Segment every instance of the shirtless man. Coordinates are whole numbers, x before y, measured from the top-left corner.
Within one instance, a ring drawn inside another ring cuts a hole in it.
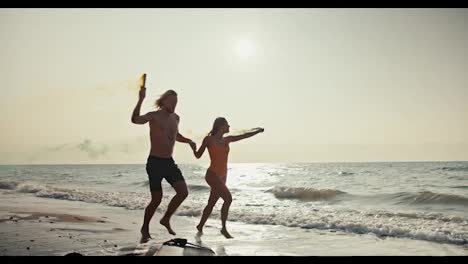
[[[131,118],[131,122],[135,124],[144,124],[149,122],[151,147],[150,153],[147,160],[146,169],[148,174],[151,194],[151,200],[145,210],[144,221],[141,230],[141,243],[145,243],[151,239],[149,231],[149,223],[157,208],[160,204],[162,197],[162,191],[161,182],[164,177],[170,183],[175,190],[176,194],[169,203],[166,213],[160,221],[161,225],[165,226],[170,234],[175,235],[170,225],[170,218],[176,210],[188,195],[187,185],[181,172],[172,157],[175,141],[189,144],[192,150],[196,150],[196,146],[193,141],[182,136],[178,131],[178,127],[180,120],[179,116],[174,112],[177,104],[177,93],[172,90],[166,91],[155,103],[157,110],[140,115],[140,108],[146,94],[146,87],[141,87],[139,94],[139,99]]]

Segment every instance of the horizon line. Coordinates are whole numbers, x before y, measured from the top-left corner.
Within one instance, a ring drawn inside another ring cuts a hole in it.
[[[288,164],[321,163],[434,163],[449,162],[447,163],[454,162],[468,162],[468,160],[394,160],[392,161],[309,161],[287,162],[232,162],[229,164]],[[0,166],[12,166],[45,165],[144,165],[147,163],[16,163],[10,164],[4,163],[0,163]],[[200,165],[204,163],[191,163],[181,162],[177,164],[196,165]]]

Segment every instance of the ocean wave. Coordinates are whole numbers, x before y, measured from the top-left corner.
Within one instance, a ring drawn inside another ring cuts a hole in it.
[[[112,192],[88,190],[72,188],[66,188],[48,185],[42,185],[38,183],[30,182],[0,182],[0,188],[3,189],[14,190],[18,192],[34,194],[36,197],[56,199],[62,200],[77,201],[91,203],[103,204],[108,206],[119,207],[123,207],[130,210],[144,209],[150,200],[150,195],[142,195],[142,193],[132,192]],[[189,189],[194,191],[201,190],[208,190],[209,186],[197,185],[189,185]],[[187,216],[191,215],[196,216],[196,213],[188,213]]]
[[[16,188],[17,191],[25,193],[35,193],[39,192],[43,190],[48,187],[40,185],[36,183],[29,182],[25,182],[17,185]]]
[[[443,167],[439,168],[440,170],[449,171],[468,171],[468,166],[456,166],[454,167]]]
[[[0,184],[0,189],[12,190],[16,189],[16,188],[18,184],[18,183],[11,181],[1,181]]]
[[[180,216],[196,217],[201,216],[202,212],[202,209],[193,209],[186,206],[183,206],[185,207],[179,209],[176,214]]]
[[[468,206],[468,197],[452,194],[436,193],[428,191],[414,192],[404,192],[388,194],[366,195],[362,195],[350,194],[341,190],[331,189],[319,189],[304,187],[290,187],[278,186],[265,191],[272,193],[277,199],[288,199],[304,201],[339,201],[340,196],[346,195],[347,201],[366,202],[378,204],[402,204],[411,206],[428,205],[441,205],[464,206]],[[457,188],[464,188],[467,186],[457,186]]]
[[[467,185],[463,185],[461,186],[451,186],[451,188],[462,189],[468,189],[468,186]]]
[[[229,220],[242,222],[251,224],[270,225],[279,225],[296,228],[326,230],[333,230],[356,234],[374,234],[380,237],[391,237],[430,241],[432,242],[464,245],[468,244],[468,231],[461,229],[461,225],[467,225],[467,219],[462,219],[458,217],[453,217],[454,222],[449,222],[453,218],[448,217],[436,217],[430,220],[424,213],[411,215],[411,219],[407,219],[408,215],[403,215],[388,213],[378,213],[368,214],[364,212],[345,212],[322,210],[317,210],[312,213],[282,214],[270,214],[252,212],[248,214],[236,212],[229,215]],[[220,214],[215,212],[214,216]]]
[[[149,180],[146,180],[142,182],[134,183],[142,186],[149,186]]]
[[[260,207],[262,207],[266,205],[264,204],[245,204],[245,206]]]
[[[329,189],[318,189],[302,187],[274,187],[274,188],[266,191],[273,193],[276,198],[283,199],[296,199],[304,201],[311,201],[330,200],[336,198],[337,195],[346,194],[346,193],[339,190]]]
[[[205,191],[210,190],[210,187],[207,185],[201,185],[189,184],[188,186],[189,190],[194,191]]]
[[[441,222],[463,223],[467,220],[459,216],[453,216],[447,215],[440,213],[408,213],[398,212],[378,211],[371,212],[365,213],[366,216],[370,216],[376,218],[380,218],[384,217],[385,218],[392,219],[396,217],[404,219],[404,218],[424,220],[433,220]]]
[[[144,209],[149,201],[151,196],[145,196],[140,193],[126,192],[111,192],[87,190],[72,188],[65,188],[48,185],[43,185],[31,182],[0,182],[0,186],[7,187],[18,192],[34,194],[36,197],[57,199],[64,200],[103,204],[108,206],[121,207],[132,210],[137,209]]]
[[[204,185],[188,184],[187,186],[190,191],[205,191],[210,190],[210,187],[208,185]],[[146,180],[142,182],[137,182],[133,183],[133,185],[137,185],[144,186],[144,187],[149,186],[149,182],[150,181]]]
[[[416,193],[408,192],[404,192],[390,195],[394,200],[395,198],[399,203],[410,204],[438,204],[453,205],[457,205],[468,206],[468,198],[460,195],[450,194],[436,193],[428,191],[425,191]]]

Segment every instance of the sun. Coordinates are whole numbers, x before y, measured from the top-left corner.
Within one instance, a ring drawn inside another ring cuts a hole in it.
[[[237,53],[240,57],[245,58],[251,57],[255,52],[255,46],[253,42],[251,40],[247,39],[242,39],[237,42],[236,50],[237,48]]]

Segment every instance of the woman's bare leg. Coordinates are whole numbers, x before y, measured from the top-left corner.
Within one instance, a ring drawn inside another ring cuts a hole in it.
[[[213,208],[220,197],[218,193],[215,190],[211,189],[210,194],[207,205],[206,206],[203,211],[203,213],[200,221],[198,225],[197,224],[197,229],[199,232],[203,232],[203,228],[207,220],[211,214],[213,209]]]

